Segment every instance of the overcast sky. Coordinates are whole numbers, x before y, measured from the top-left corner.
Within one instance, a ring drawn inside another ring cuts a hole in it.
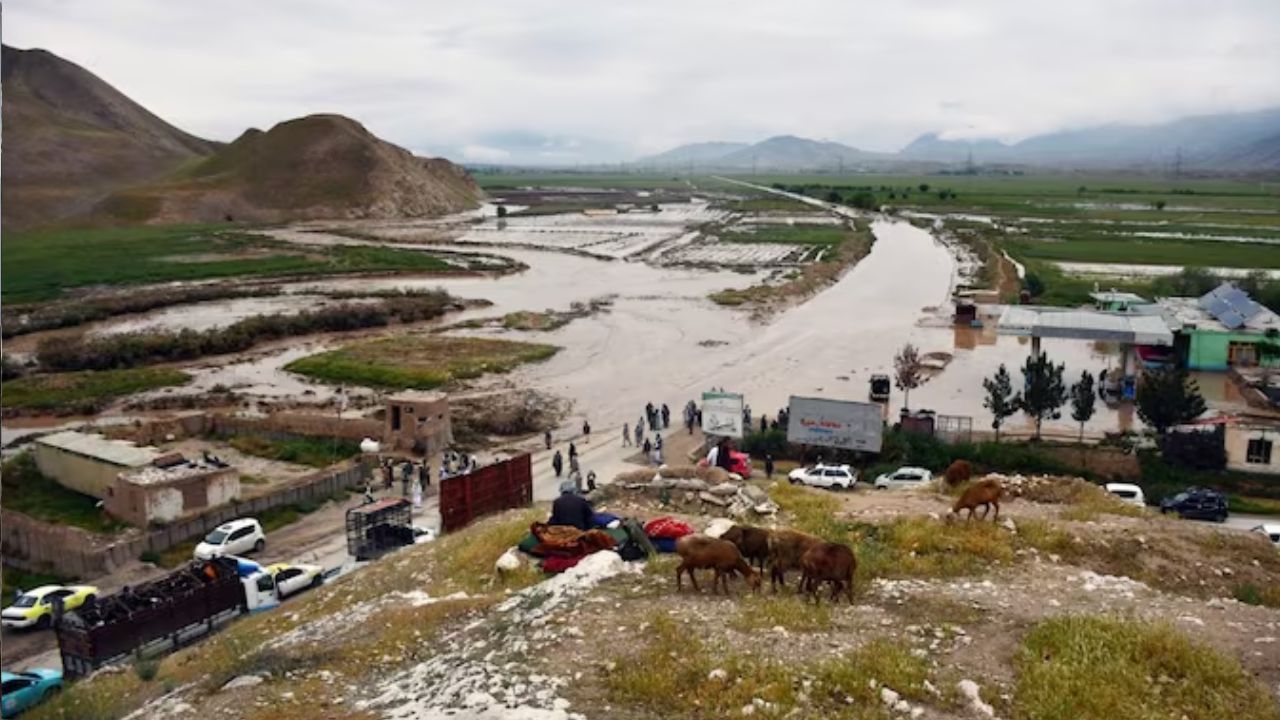
[[[22,48],[41,47],[81,64],[170,122],[203,137],[229,141],[244,130],[315,112],[336,112],[356,118],[380,136],[416,151],[468,161],[569,162],[627,159],[702,139],[754,141],[782,133],[840,141],[865,149],[894,151],[924,131],[1015,140],[1045,131],[1111,122],[1149,122],[1189,115],[1280,106],[1280,0],[929,0],[717,2],[708,0],[564,1],[268,0],[12,0],[4,3],[4,42]]]

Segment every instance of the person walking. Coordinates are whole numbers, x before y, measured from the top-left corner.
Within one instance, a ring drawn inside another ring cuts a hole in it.
[[[547,429],[544,433],[544,442],[546,450],[551,450],[552,446],[552,434],[550,429]]]
[[[364,500],[364,504],[369,504],[374,502],[374,498],[372,484],[370,481],[366,481],[363,490]]]
[[[569,457],[572,458],[577,457],[578,453],[577,449],[575,444],[571,442],[569,445],[568,452]]]
[[[409,486],[413,473],[413,463],[406,461],[401,467],[401,475],[402,497],[408,497],[409,493]]]
[[[642,442],[644,434],[643,418],[636,423],[634,427],[634,432],[635,444],[638,448]]]
[[[558,449],[554,454],[551,461],[555,476],[559,478],[561,475],[563,467],[563,457]]]
[[[663,428],[669,428],[670,414],[670,410],[667,404],[664,403],[661,407],[661,416]]]
[[[584,443],[588,443],[590,437],[591,427],[588,421],[584,419],[582,430],[584,438]]]
[[[651,441],[646,437],[643,442],[642,450],[646,459],[650,457],[652,450],[652,445]]]
[[[385,491],[389,491],[393,488],[394,482],[394,475],[391,461],[389,458],[383,466],[383,488]]]
[[[632,446],[630,426],[624,422],[622,429],[622,446],[625,447]]]
[[[415,508],[421,508],[423,501],[423,482],[420,479],[412,484],[412,503]]]
[[[771,454],[766,454],[764,462],[764,467],[767,479],[771,480],[774,472],[774,461]]]
[[[588,493],[594,492],[597,486],[597,474],[593,471],[589,471],[586,478],[586,489]]]
[[[571,454],[569,457],[569,463],[570,473],[571,477],[574,473],[579,473],[580,467],[580,462],[578,456],[575,454]]]
[[[424,490],[430,486],[431,474],[430,466],[428,460],[424,458],[418,469],[418,479],[420,484]]]

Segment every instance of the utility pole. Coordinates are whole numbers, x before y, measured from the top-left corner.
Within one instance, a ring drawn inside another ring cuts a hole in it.
[[[968,149],[966,164],[966,175],[974,175],[975,173],[973,161],[972,147]]]
[[[1176,150],[1174,169],[1174,178],[1181,177],[1182,165],[1182,146],[1178,146]]]

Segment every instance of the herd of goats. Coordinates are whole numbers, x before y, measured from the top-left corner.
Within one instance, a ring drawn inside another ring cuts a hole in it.
[[[712,589],[713,594],[721,587],[729,594],[728,580],[736,574],[741,575],[753,591],[759,592],[766,564],[770,571],[771,589],[776,592],[780,584],[785,588],[787,570],[800,570],[801,578],[798,590],[819,604],[819,588],[824,582],[831,585],[831,601],[836,602],[842,592],[853,605],[852,587],[857,561],[853,549],[845,544],[828,542],[812,535],[794,530],[735,525],[718,538],[700,534],[686,535],[676,542],[676,551],[682,560],[676,570],[677,591],[682,589],[682,576],[687,573],[695,591],[699,590],[694,570],[711,568],[715,572]],[[1003,486],[997,479],[984,479],[971,484],[953,505],[950,517],[955,519],[962,510],[968,510],[967,520],[972,519],[977,508],[982,507],[981,519],[985,519],[991,507],[995,508],[994,523],[998,518]]]

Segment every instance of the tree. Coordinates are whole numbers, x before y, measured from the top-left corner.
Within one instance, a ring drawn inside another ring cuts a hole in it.
[[[1004,364],[1001,364],[994,376],[983,380],[983,386],[987,394],[983,404],[993,415],[992,427],[996,434],[996,442],[1000,441],[1000,429],[1005,419],[1016,413],[1019,408],[1019,399],[1015,394],[1012,387],[1011,378]]]
[[[1136,393],[1137,410],[1140,418],[1162,436],[1172,427],[1193,420],[1205,412],[1206,405],[1195,381],[1190,379],[1185,368],[1170,367],[1145,372]]]
[[[1072,418],[1080,424],[1079,441],[1083,441],[1084,424],[1094,415],[1096,398],[1093,376],[1087,371],[1083,371],[1080,380],[1071,387]]]
[[[900,350],[894,359],[895,375],[895,386],[904,391],[904,408],[909,408],[909,392],[920,385],[923,380],[923,369],[917,348],[908,342]]]
[[[1044,284],[1037,274],[1028,271],[1023,280],[1023,287],[1028,293],[1031,298],[1036,298],[1042,295],[1045,290]]]
[[[1057,419],[1061,416],[1060,409],[1067,399],[1067,389],[1063,381],[1064,365],[1052,363],[1043,352],[1027,358],[1022,370],[1024,385],[1019,404],[1023,412],[1032,418],[1035,424],[1035,439],[1040,440],[1042,423],[1045,418]]]
[[[833,189],[827,192],[826,199],[827,201],[833,203],[839,203],[842,201],[842,197],[838,191]]]
[[[918,187],[921,193],[925,193],[929,191],[930,187],[929,183],[921,183]]]
[[[1166,206],[1166,200],[1155,200],[1152,204],[1155,210],[1163,210]]]

